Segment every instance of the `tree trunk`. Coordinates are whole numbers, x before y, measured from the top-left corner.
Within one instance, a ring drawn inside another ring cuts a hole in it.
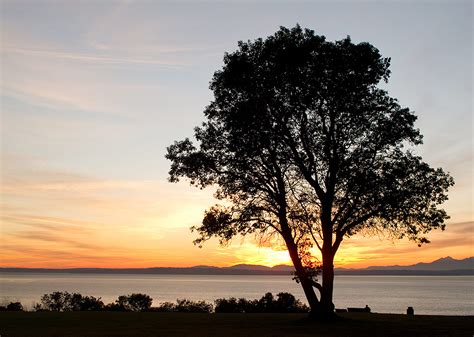
[[[321,311],[325,313],[334,313],[333,295],[334,273],[334,254],[332,253],[332,249],[323,249],[323,253],[322,256],[323,260],[322,273],[322,284],[321,299],[320,303],[321,307]]]
[[[313,285],[312,280],[309,279],[298,254],[297,247],[293,242],[289,240],[285,240],[290,256],[296,271],[296,276],[298,276],[309,305],[312,312],[320,312],[320,303],[315,293]]]
[[[320,304],[320,313],[321,319],[331,319],[335,317],[333,299],[334,268],[334,257],[335,253],[333,249],[333,230],[331,220],[331,216],[332,202],[330,198],[324,200],[323,205],[323,209],[321,215],[321,222],[323,235],[322,256],[322,284]]]
[[[320,311],[320,303],[317,298],[312,282],[307,278],[301,278],[300,281],[305,294],[309,304],[311,313],[312,312],[316,312]]]
[[[319,301],[314,290],[312,280],[308,276],[298,253],[298,248],[295,242],[289,226],[288,224],[286,212],[286,201],[283,196],[280,201],[281,207],[279,216],[280,224],[282,230],[281,234],[285,242],[291,259],[295,268],[296,274],[301,284],[311,310],[311,312],[315,312],[319,310]],[[284,185],[282,181],[280,181],[280,185],[281,190],[284,190]]]

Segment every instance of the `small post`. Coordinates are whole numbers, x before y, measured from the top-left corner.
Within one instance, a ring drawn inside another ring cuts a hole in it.
[[[414,315],[414,308],[410,306],[407,308],[407,315]]]

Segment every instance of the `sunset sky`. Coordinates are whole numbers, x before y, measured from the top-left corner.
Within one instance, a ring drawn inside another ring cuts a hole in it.
[[[164,157],[166,149],[173,141],[192,136],[194,127],[203,121],[203,110],[213,97],[208,85],[213,73],[222,67],[224,52],[235,51],[238,41],[270,36],[281,26],[293,27],[297,23],[333,41],[350,35],[354,42],[367,41],[376,46],[384,56],[392,58],[392,76],[386,89],[419,116],[417,124],[424,136],[424,144],[416,150],[429,164],[449,171],[456,181],[445,207],[451,217],[445,232],[433,232],[429,237],[433,243],[419,248],[413,243],[358,236],[344,242],[336,258],[337,266],[354,267],[425,262],[446,256],[464,258],[473,255],[473,65],[473,6],[471,1],[339,1],[335,2],[261,1],[132,1],[85,0],[79,1],[1,0],[1,248],[0,267],[138,267],[206,265],[225,266],[241,263],[272,265],[290,262],[287,253],[260,246],[251,238],[235,239],[229,247],[219,247],[216,241],[209,241],[201,250],[191,243],[195,236],[188,228],[201,222],[204,210],[215,203],[210,189],[202,191],[188,186],[187,182],[172,184],[166,181],[170,163]]]

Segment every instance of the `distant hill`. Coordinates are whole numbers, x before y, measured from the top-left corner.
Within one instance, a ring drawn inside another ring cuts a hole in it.
[[[284,271],[288,271],[290,272],[294,270],[295,269],[291,266],[287,265],[277,265],[273,267],[272,266],[272,270]]]
[[[268,271],[272,269],[271,267],[264,266],[260,265],[246,264],[239,264],[229,267],[225,268],[227,269],[238,270],[257,270],[261,271],[263,270]]]
[[[219,269],[219,267],[204,265],[196,265],[198,266],[189,267],[192,269]]]
[[[290,272],[294,270],[295,269],[291,266],[287,265],[277,265],[273,267],[269,267],[260,265],[246,264],[239,264],[229,267],[225,268],[227,269],[238,270],[243,270],[264,271],[273,271]]]
[[[279,265],[271,267],[249,264],[240,264],[229,267],[219,267],[202,265],[186,268],[161,267],[151,268],[128,268],[120,269],[98,268],[47,269],[43,268],[0,268],[0,273],[12,272],[33,273],[92,273],[115,274],[182,274],[205,275],[290,275],[293,270],[293,266],[283,265]],[[362,269],[354,269],[336,268],[334,272],[338,275],[474,275],[474,257],[458,260],[449,257],[445,257],[434,261],[430,263],[418,263],[413,265],[403,266],[375,266]]]
[[[400,265],[392,266],[376,266],[366,268],[372,270],[405,270],[428,271],[441,270],[445,271],[450,270],[474,270],[474,257],[470,257],[462,260],[457,260],[449,256],[447,257],[438,259],[430,263],[418,263],[413,265],[405,266],[398,266]]]

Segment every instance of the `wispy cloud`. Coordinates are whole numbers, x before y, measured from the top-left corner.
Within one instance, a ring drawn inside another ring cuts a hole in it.
[[[1,215],[1,219],[5,222],[14,223],[23,226],[32,227],[36,229],[55,231],[64,231],[70,233],[80,233],[89,235],[94,233],[93,228],[98,228],[105,225],[102,223],[96,223],[89,221],[83,221],[75,219],[62,218],[45,216],[33,215],[11,212],[6,211]]]
[[[17,267],[48,268],[89,267],[121,267],[139,265],[145,266],[143,256],[136,257],[132,256],[129,251],[128,255],[116,250],[107,250],[103,249],[86,251],[81,251],[48,246],[39,248],[32,245],[24,245],[20,243],[14,244],[3,244],[1,249],[5,252],[0,260],[3,266]]]
[[[3,52],[7,53],[22,54],[22,55],[46,57],[51,58],[70,60],[84,62],[88,62],[108,64],[126,64],[149,65],[155,65],[179,67],[187,66],[188,64],[180,62],[160,60],[153,56],[141,58],[131,57],[119,57],[106,55],[88,54],[74,53],[58,51],[40,50],[21,48],[4,48]]]
[[[26,255],[33,247],[40,248],[45,257],[42,262],[43,266],[59,264],[63,266],[68,265],[68,257],[47,257],[47,251],[63,251],[72,256],[98,254],[93,266],[107,266],[120,261],[110,260],[106,256],[128,256],[133,258],[121,261],[143,266],[158,265],[186,264],[186,259],[192,262],[195,254],[189,227],[199,221],[211,197],[185,185],[172,185],[165,181],[151,180],[112,180],[38,166],[43,161],[7,155],[4,159],[5,169],[2,173],[3,180],[1,185],[2,195],[1,216],[2,246],[11,247],[11,241]],[[2,263],[15,260],[19,251],[11,251],[2,259]],[[181,253],[177,255],[171,251],[179,245]],[[77,263],[84,265],[88,263],[90,259],[85,259]],[[180,242],[184,236],[188,237],[185,243]],[[31,262],[37,259],[33,255]],[[36,261],[36,267],[42,261]]]
[[[52,228],[49,228],[48,231],[35,230],[27,231],[23,231],[19,233],[9,234],[9,237],[26,239],[32,241],[44,241],[50,243],[55,243],[59,245],[68,247],[72,248],[81,249],[91,250],[104,249],[105,247],[98,245],[93,244],[86,242],[72,239],[64,236],[65,235],[64,230],[61,229],[62,235],[55,235],[50,232]]]
[[[470,233],[472,234],[474,231],[474,222],[472,221],[465,221],[467,222],[453,223],[449,223],[446,230],[448,233],[452,233],[464,235],[471,238],[472,239],[474,239],[472,236],[468,235]]]

